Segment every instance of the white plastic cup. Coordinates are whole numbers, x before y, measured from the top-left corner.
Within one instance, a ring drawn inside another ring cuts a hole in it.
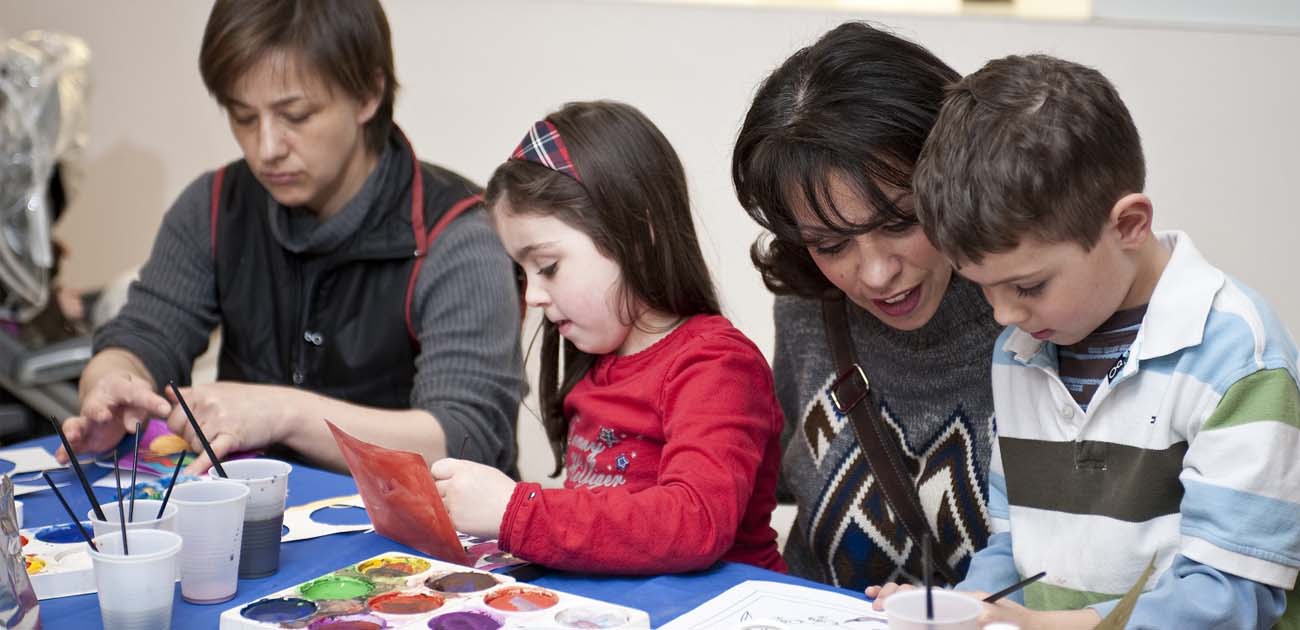
[[[982,609],[981,603],[976,599],[956,592],[937,589],[932,590],[934,619],[926,620],[926,591],[922,588],[896,593],[887,599],[884,606],[890,630],[979,630],[977,619]]]
[[[182,547],[182,538],[172,531],[127,529],[129,555],[123,555],[121,532],[94,538],[98,551],[90,550],[102,622],[106,630],[170,630],[175,587],[176,562]]]
[[[288,476],[292,469],[288,463],[277,460],[257,458],[223,462],[222,466],[230,481],[236,481],[247,486],[250,491],[243,527],[243,534],[239,566],[239,579],[263,578],[278,572],[284,513],[287,496]],[[208,470],[209,479],[221,479],[215,468]]]
[[[250,489],[238,482],[222,480],[207,480],[174,486],[170,502],[177,505],[176,531],[184,538],[184,547],[180,557],[182,597],[187,602],[198,604],[210,604],[224,602],[233,598],[237,589],[238,558],[242,539],[242,527]]]
[[[163,501],[148,499],[136,499],[133,517],[127,513],[127,530],[152,529],[176,532],[175,521],[178,510],[175,504],[169,501],[161,518],[157,518],[158,511]],[[88,510],[86,517],[92,524],[95,537],[118,532],[120,528],[120,521],[116,507],[116,502],[105,502],[102,506],[107,519],[102,521],[96,517],[93,509]],[[125,514],[129,511],[129,500],[123,504]]]

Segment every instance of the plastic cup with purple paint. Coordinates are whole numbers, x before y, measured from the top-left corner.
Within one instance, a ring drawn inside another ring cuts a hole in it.
[[[182,598],[189,602],[199,604],[209,604],[223,602],[233,598],[237,589],[237,578],[245,512],[250,492],[246,486],[238,482],[225,480],[207,480],[174,486],[170,502],[179,508],[176,521],[177,531],[185,541],[180,563]]]

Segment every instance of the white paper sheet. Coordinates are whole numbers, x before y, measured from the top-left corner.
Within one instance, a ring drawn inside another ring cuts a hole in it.
[[[873,611],[869,602],[842,594],[801,586],[774,582],[750,580],[735,586],[664,626],[661,630],[886,630],[887,626],[883,613]]]
[[[20,496],[36,492],[49,490],[49,486],[43,482],[39,485],[31,484],[14,484],[14,492],[15,496]],[[62,488],[68,485],[67,483],[56,483],[56,485]]]
[[[7,472],[11,475],[18,475],[29,472],[58,469],[64,467],[54,457],[51,453],[40,447],[20,447],[0,450],[0,459],[14,463],[16,468]]]

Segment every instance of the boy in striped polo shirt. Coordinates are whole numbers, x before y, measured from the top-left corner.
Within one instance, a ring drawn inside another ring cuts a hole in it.
[[[953,261],[961,275],[981,285],[1000,323],[1009,326],[994,346],[992,379],[997,433],[990,475],[990,510],[995,534],[973,560],[962,590],[993,591],[1043,570],[1048,577],[1024,589],[1023,598],[986,607],[986,618],[1013,620],[1023,628],[1090,628],[1111,610],[1153,558],[1157,567],[1128,624],[1137,628],[1295,628],[1300,610],[1287,608],[1300,564],[1300,392],[1297,388],[1297,350],[1286,329],[1259,295],[1204,260],[1185,233],[1152,231],[1152,201],[1143,193],[1145,169],[1138,131],[1113,86],[1095,69],[1037,54],[996,60],[952,87],[914,176],[921,224],[930,240]]]

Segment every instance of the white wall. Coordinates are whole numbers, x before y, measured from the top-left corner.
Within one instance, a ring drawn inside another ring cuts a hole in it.
[[[659,124],[682,156],[690,178],[704,246],[730,317],[768,353],[772,349],[771,299],[748,262],[747,249],[757,231],[733,199],[728,173],[731,144],[757,82],[791,52],[845,19],[872,17],[925,44],[963,73],[991,58],[1017,52],[1046,52],[1097,66],[1118,85],[1144,137],[1158,226],[1186,229],[1210,259],[1268,295],[1292,329],[1300,330],[1300,295],[1292,289],[1298,205],[1289,194],[1299,176],[1300,34],[1015,21],[1000,19],[861,16],[843,12],[607,3],[590,0],[502,0],[448,1],[390,0],[385,3],[394,34],[401,91],[396,115],[422,155],[482,182],[518,141],[531,122],[570,99],[615,98],[635,104]],[[103,3],[78,0],[5,0],[0,6],[0,30],[12,35],[29,28],[57,29],[86,37],[94,55],[91,142],[83,191],[58,232],[71,248],[67,279],[74,286],[101,283],[117,270],[144,260],[163,210],[197,173],[238,155],[223,118],[203,88],[196,69],[198,47],[209,4],[166,0]]]

